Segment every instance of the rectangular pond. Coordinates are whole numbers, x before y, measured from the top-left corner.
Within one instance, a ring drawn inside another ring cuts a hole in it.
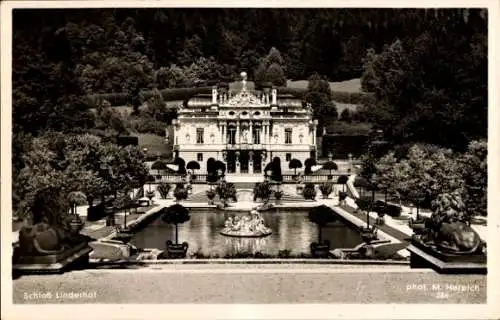
[[[190,210],[190,220],[183,224],[178,225],[179,235],[179,242],[189,242],[188,256],[194,253],[201,253],[206,257],[224,257],[243,253],[252,254],[259,252],[266,255],[277,255],[280,250],[289,250],[292,255],[310,254],[310,243],[318,241],[318,226],[308,220],[308,210],[292,209],[277,209],[261,212],[265,225],[272,230],[272,234],[262,238],[238,238],[225,236],[219,233],[224,229],[226,219],[230,217],[249,215],[249,211],[226,211],[214,209],[194,209]],[[166,240],[175,241],[175,226],[164,222],[158,217],[136,233],[130,242],[139,248],[156,248],[164,250]],[[331,248],[351,248],[361,243],[362,239],[356,228],[339,216],[337,220],[322,229],[322,239],[330,241]]]

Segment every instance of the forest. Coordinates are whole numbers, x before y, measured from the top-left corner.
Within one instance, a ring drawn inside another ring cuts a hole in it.
[[[13,181],[26,165],[26,155],[34,151],[33,141],[48,143],[43,137],[48,132],[71,134],[89,133],[104,138],[133,131],[160,134],[176,112],[166,108],[166,102],[190,94],[191,90],[208,86],[215,81],[235,81],[243,69],[256,84],[267,82],[284,88],[288,80],[309,80],[308,87],[298,94],[313,106],[314,116],[326,127],[338,119],[346,124],[368,125],[383,132],[383,138],[393,147],[403,147],[415,142],[435,145],[464,153],[472,141],[487,138],[488,11],[484,9],[267,9],[248,8],[242,9],[218,8],[208,9],[150,8],[140,9],[16,9],[13,14],[12,108],[13,112]],[[342,81],[360,77],[363,91],[370,94],[371,99],[360,99],[357,112],[337,114],[328,81]],[[126,118],[108,107],[109,101],[120,98],[135,111],[132,118]],[[89,100],[89,95],[108,95],[108,102]]]

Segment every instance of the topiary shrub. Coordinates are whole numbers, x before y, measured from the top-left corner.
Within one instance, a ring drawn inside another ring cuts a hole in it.
[[[315,199],[316,195],[315,185],[312,183],[307,183],[304,188],[303,191],[303,197],[307,200],[313,200]]]
[[[271,187],[269,182],[267,181],[263,181],[265,182],[260,182],[255,184],[253,192],[254,192],[254,201],[258,199],[261,199],[264,203],[268,203],[271,193]]]
[[[215,191],[211,190],[207,190],[206,193],[207,197],[209,200],[209,204],[213,204],[213,199],[214,199],[216,195]]]
[[[220,181],[216,188],[216,193],[221,200],[222,202],[223,207],[227,207],[228,205],[228,200],[231,199],[235,202],[237,201],[235,184],[224,181]]]
[[[399,206],[394,204],[386,203],[386,214],[392,217],[400,217],[402,212],[402,208]]]
[[[330,194],[332,193],[333,189],[333,184],[327,182],[320,185],[319,188],[323,196],[323,198],[327,199]]]
[[[369,213],[372,208],[373,203],[372,202],[372,198],[368,196],[364,196],[366,197],[360,197],[360,198],[356,200],[356,204],[360,210]]]
[[[190,220],[189,210],[183,206],[179,204],[175,204],[167,208],[162,208],[162,220],[169,224],[174,224],[176,229],[175,236],[175,243],[178,244],[178,225],[186,222]]]
[[[175,197],[177,201],[179,201],[187,199],[188,195],[188,192],[186,188],[181,184],[177,184],[175,189],[174,190],[174,197]]]
[[[171,188],[170,184],[166,183],[162,183],[158,185],[157,190],[159,192],[160,196],[162,199],[166,199]]]

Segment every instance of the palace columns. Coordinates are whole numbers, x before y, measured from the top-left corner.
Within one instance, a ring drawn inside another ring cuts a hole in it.
[[[240,123],[238,120],[236,128],[236,144],[240,144]]]
[[[263,138],[263,144],[268,144],[268,136],[269,126],[267,121],[265,122],[263,122],[263,135],[262,140]]]
[[[251,120],[249,123],[249,139],[248,143],[251,144],[253,144],[253,125]]]
[[[253,151],[250,150],[249,153],[248,169],[248,173],[251,174],[253,174]]]
[[[227,127],[226,123],[222,122],[221,127],[221,142],[222,144],[226,144],[226,138],[227,132],[226,134],[227,129],[226,129]]]
[[[234,173],[239,174],[240,172],[240,153],[241,152],[237,151],[235,153],[235,166],[236,172]]]

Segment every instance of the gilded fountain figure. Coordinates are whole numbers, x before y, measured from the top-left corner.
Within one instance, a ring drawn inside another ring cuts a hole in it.
[[[272,233],[271,229],[266,226],[262,217],[258,211],[253,210],[247,215],[241,216],[237,216],[229,217],[225,222],[224,229],[220,232],[222,235],[236,237],[264,237],[269,235]]]

